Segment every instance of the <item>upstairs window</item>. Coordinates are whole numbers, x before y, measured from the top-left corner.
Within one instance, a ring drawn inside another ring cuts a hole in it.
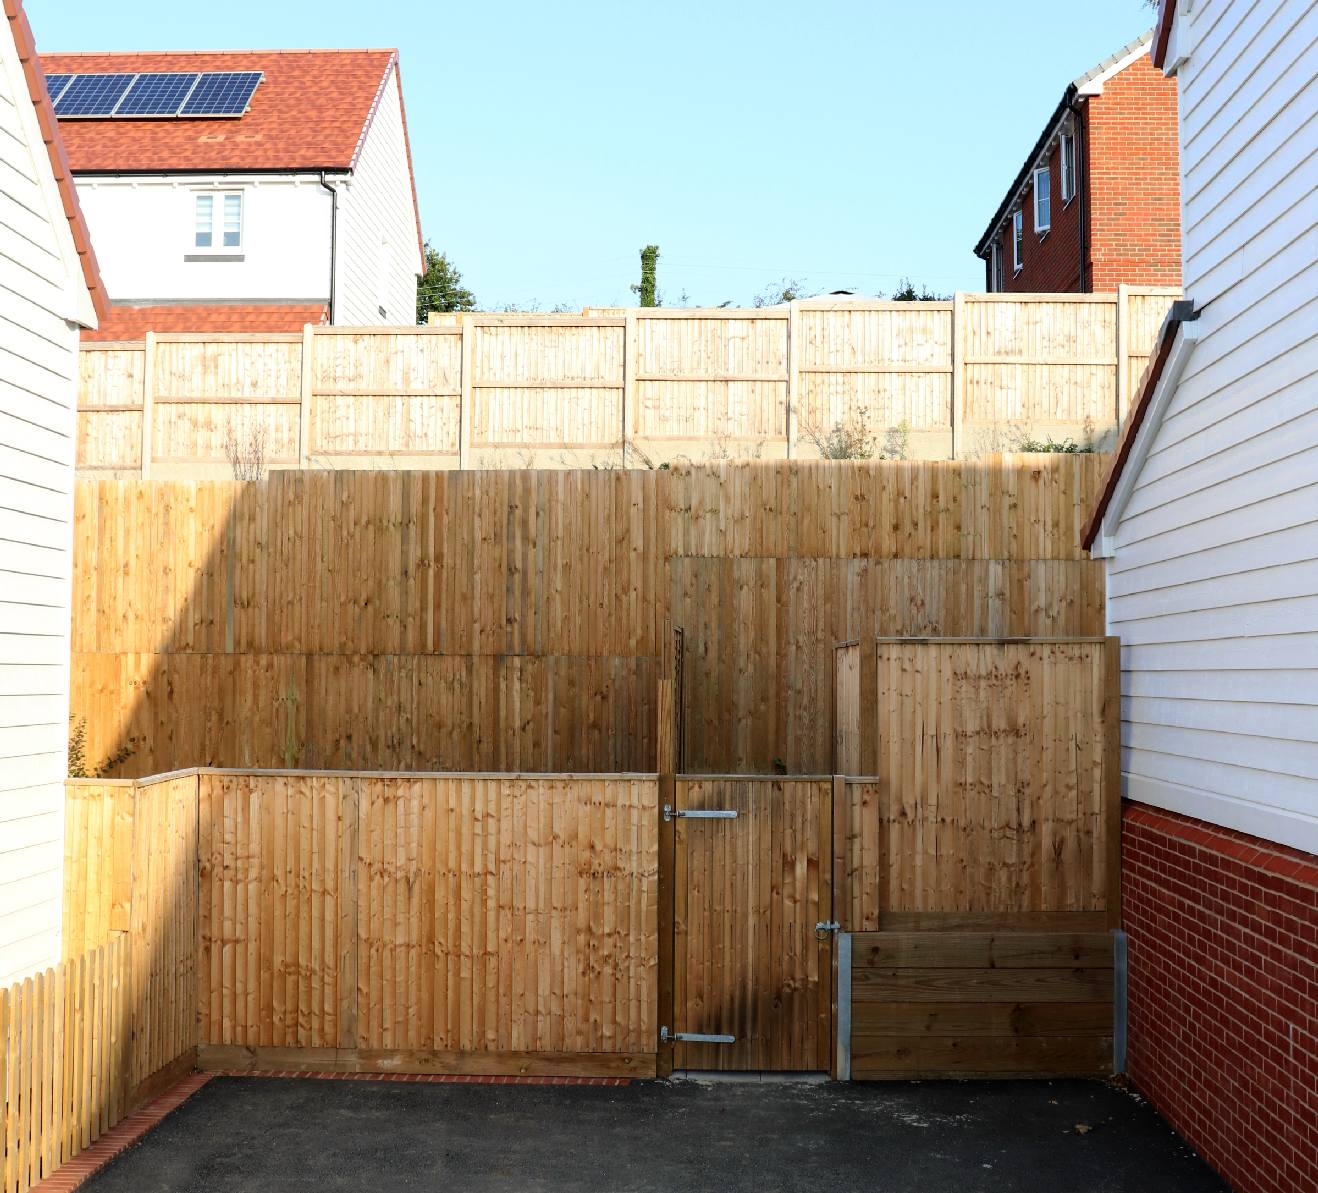
[[[203,250],[235,250],[242,248],[242,192],[200,192],[195,197],[194,247]]]
[[[1060,193],[1064,203],[1069,202],[1076,195],[1076,178],[1075,139],[1073,134],[1063,134],[1060,139],[1059,148],[1060,170]]]
[[[990,245],[990,292],[1001,293],[1004,289],[1003,262],[1002,245],[998,240]]]
[[[1012,216],[1013,267],[1016,272],[1020,271],[1023,265],[1023,210],[1017,210]]]
[[[1034,171],[1034,228],[1037,233],[1047,232],[1050,227],[1050,170],[1045,167]]]

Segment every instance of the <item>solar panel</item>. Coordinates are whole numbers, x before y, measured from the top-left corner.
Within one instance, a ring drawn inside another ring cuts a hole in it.
[[[47,74],[46,79],[47,92],[53,104],[57,100],[72,79],[74,75],[66,73]]]
[[[197,85],[179,111],[179,115],[186,117],[204,117],[241,116],[246,111],[254,92],[262,77],[261,72],[216,72],[203,74]]]
[[[77,75],[73,77],[55,104],[56,115],[61,118],[85,118],[110,116],[133,80],[134,74],[107,74],[103,75]]]
[[[174,116],[201,76],[198,72],[161,72],[138,74],[112,114],[118,117],[131,116]]]

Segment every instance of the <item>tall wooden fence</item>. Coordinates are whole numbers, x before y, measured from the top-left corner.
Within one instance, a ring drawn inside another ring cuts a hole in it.
[[[867,635],[1088,637],[1104,632],[1102,564],[1083,557],[1078,536],[1106,462],[1097,456],[1032,456],[976,461],[874,464],[787,462],[642,471],[278,474],[265,483],[82,482],[76,496],[72,714],[86,721],[89,765],[132,751],[113,773],[140,776],[193,765],[405,770],[654,771],[660,657],[664,621],[683,629],[682,758],[688,772],[819,774],[832,770],[833,647]]]
[[[1010,449],[1016,432],[1107,438],[1123,416],[1174,291],[1124,288],[1116,295],[957,295],[949,302],[909,303],[802,300],[778,308],[654,310],[574,315],[470,315],[423,328],[309,328],[301,335],[150,335],[141,343],[87,345],[82,354],[77,463],[85,476],[232,477],[231,451],[276,468],[512,467],[653,464],[680,459],[818,457],[818,443],[835,425],[865,423],[880,448],[889,432],[905,427],[911,458],[952,458]]]

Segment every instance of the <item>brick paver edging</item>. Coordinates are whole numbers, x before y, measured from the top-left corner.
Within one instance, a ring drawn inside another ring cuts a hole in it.
[[[297,1078],[323,1080],[347,1080],[385,1082],[500,1085],[557,1086],[626,1086],[632,1084],[633,1078],[506,1075],[415,1074],[409,1073],[376,1073],[333,1071],[251,1070],[242,1069],[211,1072],[208,1076]]]
[[[77,1188],[121,1153],[136,1142],[210,1080],[212,1073],[193,1073],[106,1132],[87,1148],[62,1165],[49,1176],[32,1187],[31,1193],[66,1193]]]

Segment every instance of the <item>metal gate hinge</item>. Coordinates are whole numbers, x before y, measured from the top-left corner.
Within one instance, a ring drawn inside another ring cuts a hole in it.
[[[666,1026],[662,1026],[660,1030],[660,1042],[665,1044],[678,1042],[712,1044],[732,1044],[736,1042],[736,1037],[729,1034],[710,1034],[704,1033],[670,1032]]]
[[[818,938],[823,939],[822,934],[829,932],[837,932],[840,928],[840,923],[835,920],[817,922],[815,926],[815,931]]]
[[[738,818],[739,814],[737,810],[683,810],[675,809],[666,803],[663,807],[663,818],[666,823],[678,818],[695,819],[717,819],[726,820]]]

